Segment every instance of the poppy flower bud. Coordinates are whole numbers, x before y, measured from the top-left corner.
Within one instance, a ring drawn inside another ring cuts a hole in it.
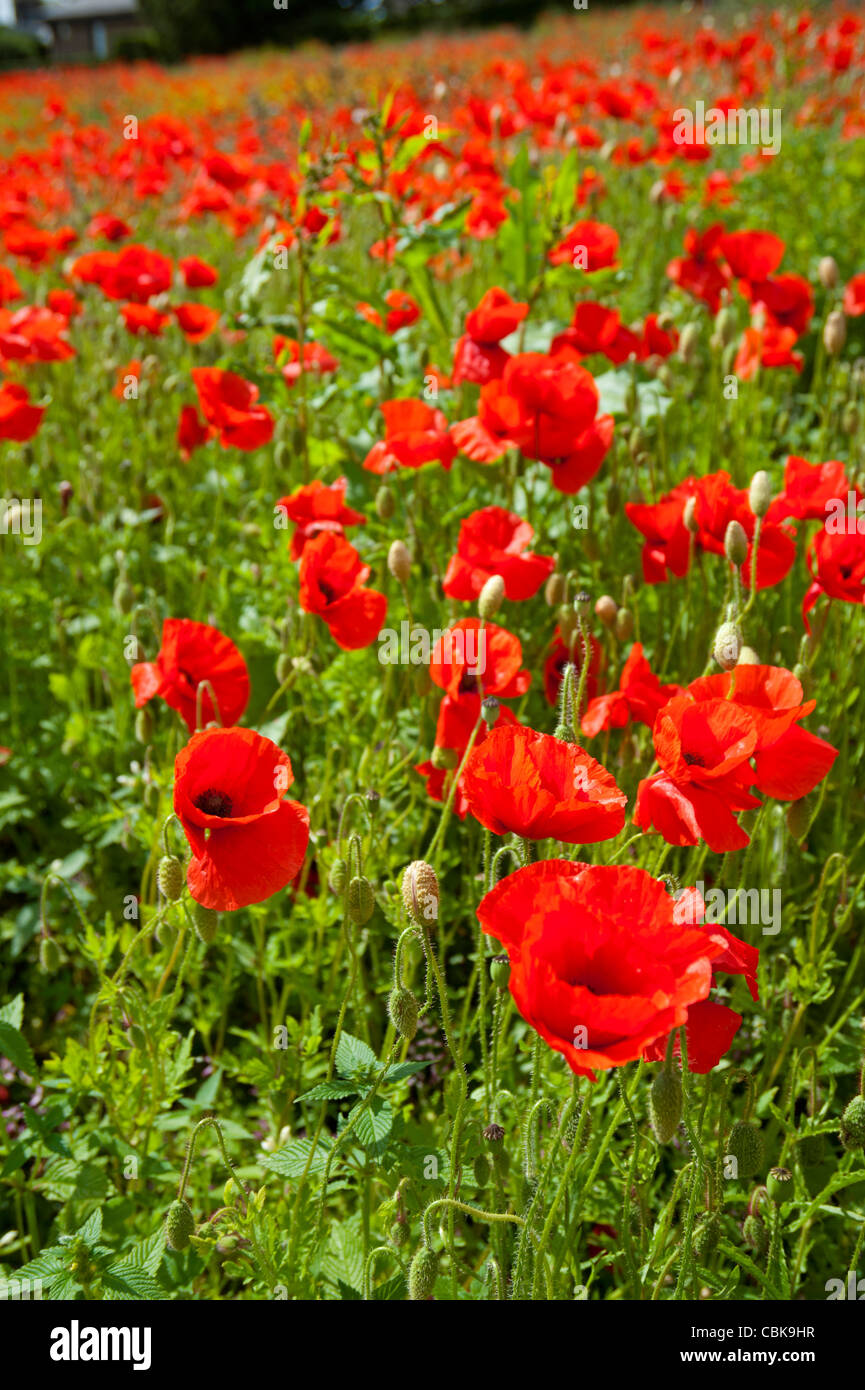
[[[749,495],[749,505],[754,517],[764,517],[769,508],[772,497],[772,488],[770,476],[765,470],[758,470],[753,476],[750,484]]]
[[[734,519],[729,522],[725,532],[724,543],[725,555],[730,563],[737,566],[743,565],[747,557],[748,543],[747,536],[740,522]]]
[[[458,765],[459,760],[457,750],[449,748],[436,746],[432,749],[431,760],[433,767],[438,770],[442,770],[446,771],[455,769]]]
[[[730,346],[736,338],[738,332],[735,312],[730,305],[725,305],[719,311],[716,317],[714,327],[716,339],[722,348]]]
[[[495,724],[499,716],[500,710],[500,701],[494,696],[486,696],[481,703],[481,714],[484,721],[488,728],[492,728]]]
[[[802,686],[803,695],[806,699],[810,697],[813,684],[813,678],[809,667],[798,662],[793,669],[793,674]]]
[[[195,1221],[193,1213],[189,1205],[185,1200],[177,1199],[170,1206],[166,1217],[165,1226],[166,1239],[170,1248],[176,1251],[183,1251],[189,1244],[189,1240],[195,1229]]]
[[[618,610],[618,606],[614,598],[608,595],[602,595],[596,602],[594,608],[595,614],[601,622],[609,631],[614,627]]]
[[[753,648],[744,644],[740,649],[737,665],[760,665],[761,661],[759,656]]]
[[[696,510],[696,498],[692,496],[687,499],[684,505],[682,517],[683,524],[688,531],[692,534],[696,534],[699,529],[695,514]]]
[[[173,855],[164,855],[159,862],[156,876],[158,889],[167,900],[173,903],[178,901],[182,895],[184,880],[183,867],[179,858]]]
[[[742,645],[741,633],[734,623],[725,622],[718,628],[713,647],[713,658],[723,670],[728,671],[737,665]]]
[[[288,652],[282,652],[278,658],[275,667],[275,676],[277,681],[280,686],[284,684],[288,679],[293,669],[293,662]]]
[[[206,945],[211,943],[215,936],[218,924],[218,912],[213,909],[207,908],[194,901],[192,908],[192,914],[195,931],[200,940]]]
[[[344,893],[348,877],[348,866],[345,860],[341,857],[337,857],[332,863],[328,879],[329,885],[332,891],[338,896]]]
[[[479,1187],[484,1187],[489,1183],[492,1173],[492,1169],[489,1160],[485,1154],[481,1153],[476,1156],[473,1166],[473,1170],[475,1181]]]
[[[827,289],[832,289],[837,285],[839,276],[838,267],[835,259],[831,256],[825,256],[820,259],[818,266],[818,278],[822,286]]]
[[[836,309],[829,314],[826,320],[823,331],[823,342],[826,352],[831,356],[837,356],[843,349],[846,339],[846,319],[843,311]]]
[[[375,907],[375,896],[373,888],[369,880],[363,875],[356,875],[349,882],[347,902],[348,914],[352,922],[358,925],[365,925],[372,917]]]
[[[52,973],[59,968],[61,961],[60,950],[54,937],[47,935],[43,935],[40,940],[39,955],[40,966],[47,973]]]
[[[490,963],[490,976],[493,984],[500,989],[505,989],[509,983],[510,975],[510,965],[508,957],[506,955],[493,958]]]
[[[770,1198],[778,1205],[790,1199],[794,1193],[793,1175],[788,1169],[781,1167],[773,1167],[768,1174],[766,1186]]]
[[[411,572],[411,561],[409,553],[403,541],[399,540],[393,540],[388,553],[387,562],[388,569],[392,576],[401,584],[406,584]]]
[[[764,1221],[758,1214],[751,1214],[746,1217],[743,1226],[743,1234],[746,1242],[759,1258],[768,1252],[769,1240],[769,1234]]]
[[[621,490],[617,484],[611,482],[608,487],[605,496],[605,505],[607,513],[610,517],[617,515],[621,509]]]
[[[557,740],[572,743],[577,742],[572,727],[563,723],[559,723],[556,727],[554,732],[554,736]]]
[[[693,1245],[695,1255],[705,1264],[710,1260],[716,1249],[721,1235],[721,1224],[720,1217],[717,1211],[704,1216],[695,1233]]]
[[[757,1126],[747,1122],[738,1122],[732,1127],[727,1144],[728,1153],[736,1159],[738,1178],[747,1179],[755,1177],[762,1167],[764,1148],[763,1138],[760,1130]]]
[[[568,1122],[565,1132],[562,1138],[562,1144],[567,1153],[571,1153],[581,1122],[584,1103],[580,1100],[575,1107]],[[583,1151],[587,1149],[591,1138],[592,1126],[591,1112],[589,1111],[586,1116],[579,1150]]]
[[[666,1144],[673,1138],[682,1116],[683,1098],[681,1079],[677,1071],[662,1069],[654,1079],[649,1095],[649,1118],[652,1129],[659,1143]]]
[[[577,626],[575,613],[572,607],[564,604],[557,611],[558,624],[561,637],[565,644],[569,643]]]
[[[375,497],[375,507],[377,516],[381,520],[388,520],[394,515],[395,507],[395,499],[392,491],[388,486],[383,484],[379,488]]]
[[[478,600],[478,611],[480,618],[488,620],[493,618],[500,608],[505,596],[505,586],[503,577],[495,573],[486,581],[481,590]]]
[[[842,1117],[840,1131],[840,1137],[845,1148],[849,1150],[853,1150],[865,1148],[865,1097],[858,1095],[851,1100],[844,1111]]]
[[[149,706],[145,705],[137,712],[135,724],[135,735],[137,740],[143,744],[149,744],[152,738],[153,728],[153,717]]]
[[[786,823],[791,836],[798,841],[802,841],[810,828],[813,821],[816,808],[816,800],[812,795],[808,795],[790,804],[786,814]]]
[[[692,322],[685,325],[681,332],[679,341],[678,352],[680,359],[690,366],[696,361],[700,335],[700,330],[698,324]]]
[[[802,1136],[797,1143],[797,1154],[800,1165],[804,1168],[817,1167],[823,1161],[825,1154],[825,1143],[823,1134],[812,1134]]]
[[[621,607],[616,614],[615,625],[615,635],[620,642],[624,642],[629,640],[633,634],[634,630],[634,617],[632,611],[626,607]]]
[[[417,1026],[419,1007],[418,1000],[410,990],[403,986],[397,986],[391,992],[388,1002],[388,1012],[391,1022],[398,1033],[409,1042],[413,1040],[417,1030]]]
[[[127,579],[121,578],[115,586],[113,593],[113,603],[116,610],[122,614],[128,614],[135,605],[136,597],[134,587]]]
[[[552,607],[556,607],[562,602],[565,592],[565,580],[563,575],[559,573],[553,573],[549,577],[546,583],[544,592],[545,600],[548,606]]]
[[[859,425],[859,412],[854,402],[847,402],[842,413],[841,424],[842,432],[849,436],[853,435],[857,432]]]
[[[410,1266],[408,1278],[408,1292],[410,1301],[420,1301],[428,1299],[432,1293],[435,1285],[438,1269],[438,1258],[434,1251],[424,1246],[415,1255]]]
[[[396,1248],[401,1248],[406,1242],[408,1238],[408,1234],[405,1221],[397,1221],[393,1222],[389,1230],[389,1238],[390,1244]]]
[[[411,862],[403,873],[401,886],[402,900],[408,917],[416,926],[427,926],[437,922],[440,896],[437,876],[433,867],[424,861],[420,860]]]

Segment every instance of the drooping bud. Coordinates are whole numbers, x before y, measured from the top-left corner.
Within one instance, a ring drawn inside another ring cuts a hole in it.
[[[179,858],[173,855],[165,855],[160,859],[157,869],[156,879],[158,888],[167,901],[172,903],[176,902],[181,898],[184,884],[183,866]]]
[[[748,545],[748,538],[740,522],[734,519],[727,524],[724,540],[724,551],[729,562],[737,567],[743,565],[747,557]]]
[[[818,278],[822,286],[827,289],[833,289],[838,284],[839,274],[837,263],[832,256],[825,256],[820,259],[818,266]]]
[[[740,649],[737,665],[758,665],[762,664],[759,656],[753,648],[744,644]]]
[[[806,1134],[797,1141],[797,1155],[800,1165],[804,1168],[817,1167],[823,1161],[825,1154],[825,1143],[823,1134]]]
[[[577,624],[576,615],[572,607],[566,604],[562,604],[557,611],[557,619],[561,637],[565,644],[569,643],[576,629]]]
[[[397,1220],[392,1223],[389,1230],[389,1242],[396,1248],[401,1248],[406,1242],[408,1238],[408,1233],[405,1221],[401,1221]]]
[[[278,683],[281,686],[286,682],[294,669],[291,657],[288,652],[281,652],[276,662],[275,669],[275,676]]]
[[[365,925],[371,918],[375,909],[375,895],[371,882],[363,875],[356,875],[349,881],[347,900],[348,915],[353,923],[357,925]]]
[[[827,317],[823,331],[823,341],[826,352],[831,356],[837,356],[842,350],[846,341],[846,319],[842,310],[836,308]]]
[[[218,912],[213,909],[207,908],[197,902],[192,903],[192,914],[195,931],[200,940],[206,945],[210,944],[215,936],[218,924]]]
[[[632,637],[634,630],[634,616],[632,611],[628,608],[623,606],[618,611],[616,615],[615,626],[615,635],[620,642],[626,642]]]
[[[677,1070],[664,1068],[655,1077],[650,1091],[649,1102],[649,1118],[652,1129],[659,1143],[666,1144],[673,1138],[682,1116],[683,1096],[681,1079]]]
[[[504,580],[501,575],[494,574],[486,581],[481,590],[478,600],[478,613],[481,618],[487,620],[492,619],[499,610],[505,597],[505,587]]]
[[[715,334],[719,343],[722,348],[727,348],[734,342],[738,334],[737,324],[735,311],[728,305],[723,305],[715,318]]]
[[[737,1122],[732,1128],[728,1139],[727,1148],[729,1154],[735,1158],[737,1166],[737,1176],[742,1179],[748,1179],[757,1175],[762,1167],[764,1148],[763,1138],[759,1127],[748,1122]]]
[[[699,526],[696,519],[696,498],[692,496],[685,501],[682,518],[684,526],[690,533],[695,535],[699,530]]]
[[[718,1212],[713,1212],[704,1216],[697,1228],[694,1237],[693,1247],[696,1255],[704,1265],[710,1260],[716,1249],[721,1235],[721,1221]]]
[[[754,516],[759,518],[764,517],[769,508],[772,497],[772,486],[769,474],[764,470],[758,470],[752,478],[749,490],[749,506]]]
[[[618,606],[614,598],[609,595],[603,595],[596,601],[594,611],[603,626],[610,630],[614,627],[618,610]]]
[[[394,515],[395,507],[395,499],[392,491],[386,484],[382,484],[377,491],[375,499],[375,507],[377,516],[381,520],[388,520]]]
[[[621,509],[621,490],[615,482],[611,482],[608,487],[605,496],[605,507],[608,515],[612,517],[618,514]]]
[[[743,1233],[745,1241],[758,1257],[764,1256],[768,1250],[769,1242],[769,1234],[764,1221],[758,1214],[752,1213],[746,1217],[743,1227]]]
[[[388,1013],[392,1023],[399,1035],[408,1041],[412,1041],[416,1034],[419,1009],[419,1003],[413,992],[403,986],[397,986],[391,992],[388,1002]]]
[[[149,705],[145,705],[137,712],[135,724],[135,735],[137,740],[144,745],[149,744],[152,738],[153,730],[153,716]]]
[[[433,766],[436,770],[445,771],[454,770],[458,766],[459,758],[456,750],[451,748],[444,747],[436,745],[433,749],[431,755],[431,761]]]
[[[865,1097],[859,1095],[852,1099],[843,1112],[840,1130],[840,1137],[845,1148],[852,1151],[865,1148]]]
[[[408,917],[416,926],[430,926],[437,922],[440,896],[437,875],[431,865],[422,860],[411,862],[403,873],[401,887],[403,903]]]
[[[393,541],[388,552],[387,563],[388,569],[392,576],[401,584],[406,584],[411,572],[411,561],[409,553],[403,541],[398,539]]]
[[[811,794],[791,803],[786,814],[786,821],[789,832],[794,839],[801,842],[808,832],[813,821],[816,808],[816,798]]]
[[[329,885],[331,889],[337,896],[341,896],[344,892],[348,878],[348,866],[344,858],[338,856],[332,863],[328,879]]]
[[[552,573],[549,577],[546,583],[544,593],[545,601],[549,607],[556,607],[563,602],[565,591],[565,579],[563,575],[559,573]]]
[[[40,966],[47,973],[52,973],[59,968],[61,961],[60,949],[54,937],[47,935],[43,935],[40,940],[39,955]]]
[[[735,667],[738,661],[742,645],[742,637],[740,629],[733,622],[726,622],[721,624],[717,631],[713,646],[713,657],[723,670],[728,671]]]
[[[556,727],[554,731],[554,736],[557,740],[572,743],[576,743],[576,739],[572,726],[560,722]]]
[[[115,586],[113,593],[113,604],[117,611],[123,614],[128,614],[135,605],[136,598],[135,591],[131,583],[125,578],[120,578]]]
[[[699,325],[694,322],[690,322],[683,327],[679,340],[678,353],[681,360],[687,364],[692,364],[696,362],[700,335]]]
[[[170,1206],[166,1217],[165,1226],[166,1239],[170,1248],[176,1251],[182,1251],[188,1247],[190,1238],[195,1229],[195,1221],[193,1213],[188,1203],[182,1199],[176,1199]]]
[[[424,1246],[415,1255],[410,1266],[408,1278],[408,1292],[410,1301],[422,1301],[428,1299],[434,1290],[438,1269],[438,1257],[432,1249]]]

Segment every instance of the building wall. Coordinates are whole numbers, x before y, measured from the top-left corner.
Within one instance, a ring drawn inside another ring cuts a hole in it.
[[[141,29],[140,15],[132,14],[120,16],[104,16],[100,19],[71,19],[52,21],[50,26],[54,35],[52,54],[55,60],[73,59],[91,56],[108,56],[117,37],[123,34]],[[106,54],[101,54],[98,49],[98,37],[95,28],[101,24],[106,44]]]

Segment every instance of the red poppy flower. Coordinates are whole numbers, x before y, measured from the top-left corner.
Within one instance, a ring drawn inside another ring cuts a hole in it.
[[[406,292],[395,289],[388,292],[385,297],[385,302],[389,308],[385,322],[386,332],[393,334],[399,329],[411,325],[420,318],[420,308],[414,299]]]
[[[91,238],[103,238],[111,242],[120,241],[131,235],[132,229],[124,220],[108,212],[94,215],[87,227],[87,236]]]
[[[477,598],[487,580],[495,574],[504,580],[506,598],[512,601],[524,600],[534,596],[556,566],[554,558],[533,554],[527,550],[534,534],[532,526],[514,513],[498,506],[489,506],[473,513],[462,522],[456,553],[449,562],[443,585],[447,597],[468,601]]]
[[[635,643],[622,670],[618,690],[592,699],[581,719],[581,731],[588,737],[593,737],[603,730],[625,727],[631,720],[652,726],[659,711],[674,696],[683,692],[676,684],[663,685],[653,672],[643,653],[642,643]]]
[[[645,538],[642,553],[642,568],[645,582],[651,584],[665,582],[668,570],[679,578],[687,573],[689,563],[691,539],[683,519],[685,504],[696,491],[696,481],[688,479],[675,487],[654,504],[627,502],[624,512]]]
[[[743,381],[749,381],[756,376],[761,367],[769,369],[789,366],[799,373],[803,369],[804,355],[793,350],[798,335],[793,328],[779,327],[770,321],[762,327],[754,326],[745,329],[733,366],[734,373]]]
[[[498,344],[503,338],[514,332],[530,312],[528,303],[514,301],[501,287],[495,286],[487,290],[474,310],[467,315],[465,322],[466,332],[474,341],[487,346]]]
[[[291,494],[280,499],[276,505],[288,519],[296,523],[290,547],[291,560],[299,559],[307,542],[323,531],[331,531],[341,535],[347,525],[362,525],[366,523],[366,516],[355,511],[344,503],[349,480],[343,476],[331,485],[326,485],[319,479],[297,489]]]
[[[822,595],[857,604],[865,603],[865,536],[859,533],[834,533],[821,528],[811,539],[807,553],[807,560],[813,579],[803,601],[802,613],[806,630],[810,631],[807,615]]]
[[[455,623],[440,637],[432,649],[429,670],[431,680],[453,698],[482,691],[484,696],[491,695],[506,699],[521,696],[529,687],[531,678],[528,671],[520,669],[522,661],[522,649],[519,638],[493,623],[482,624],[479,618],[465,618]]]
[[[503,944],[511,965],[509,989],[520,1014],[553,1049],[563,1054],[573,1072],[595,1079],[595,1073],[638,1058],[650,1044],[686,1022],[691,1008],[710,994],[713,962],[726,948],[722,936],[676,922],[673,900],[662,885],[642,869],[619,866],[589,866],[556,859],[532,864],[506,877],[482,899],[477,912],[483,931]]]
[[[439,461],[446,470],[450,469],[456,454],[456,447],[448,432],[447,421],[443,413],[418,400],[398,399],[382,403],[381,410],[385,420],[385,438],[372,446],[362,466],[375,474],[383,474],[401,467],[418,468],[429,462]]]
[[[210,287],[218,281],[218,272],[209,264],[195,256],[189,256],[179,260],[178,265],[186,285],[190,289]]]
[[[0,265],[0,307],[23,298],[23,292],[14,275],[7,267]]]
[[[845,288],[843,299],[843,312],[850,317],[857,317],[865,314],[865,271],[852,277]]]
[[[49,291],[46,297],[46,303],[49,310],[63,317],[68,321],[81,315],[84,307],[81,300],[70,290],[54,289]]]
[[[468,756],[461,785],[472,813],[486,828],[498,834],[512,832],[529,839],[553,838],[574,844],[596,843],[616,836],[624,826],[626,799],[610,773],[580,747],[521,726],[496,729]]]
[[[127,330],[134,335],[139,336],[146,334],[153,336],[161,336],[162,330],[170,320],[170,315],[162,313],[152,306],[145,304],[130,303],[122,306],[120,312]]]
[[[608,224],[586,219],[573,225],[562,240],[548,255],[552,265],[570,264],[591,273],[600,269],[616,267],[619,242],[618,233]]]
[[[730,270],[721,261],[721,242],[724,235],[723,223],[714,223],[700,234],[695,228],[689,228],[684,235],[685,256],[673,259],[667,266],[666,275],[677,285],[695,298],[705,302],[713,314],[717,313],[720,307],[722,293],[731,280]]]
[[[814,294],[809,282],[796,274],[786,274],[754,282],[748,286],[748,297],[755,306],[762,305],[773,325],[794,330],[796,336],[806,332],[814,312]]]
[[[143,362],[139,359],[133,359],[117,369],[115,383],[111,393],[118,399],[122,401],[127,399],[126,391],[130,383],[129,378],[133,378],[136,385],[140,380]]]
[[[786,460],[783,492],[771,502],[765,519],[767,523],[776,523],[788,518],[825,520],[827,504],[831,499],[842,498],[846,501],[848,491],[853,490],[848,482],[844,463],[837,460],[813,464],[801,457],[790,455]]]
[[[149,299],[168,290],[171,285],[173,266],[170,259],[142,245],[132,244],[117,252],[100,252],[81,257],[71,270],[81,278],[91,278],[108,298],[115,300],[126,300],[136,304],[146,304]],[[80,274],[81,268],[86,268],[91,274]]]
[[[784,255],[785,243],[781,238],[770,232],[753,230],[725,233],[720,239],[720,251],[730,267],[735,277],[751,282],[764,281],[776,271]]]
[[[266,407],[258,404],[258,387],[235,373],[214,368],[193,368],[192,375],[204,417],[219,433],[220,442],[224,448],[236,447],[249,452],[269,442],[273,435],[274,421]]]
[[[748,502],[748,490],[735,488],[727,472],[721,471],[698,479],[693,487],[696,499],[695,522],[698,528],[696,539],[701,548],[720,555],[724,553],[724,540],[729,522],[735,519],[742,525],[749,542],[746,559],[741,568],[741,579],[747,588],[751,584],[752,544],[756,522]],[[757,562],[756,586],[759,591],[783,581],[795,561],[795,544],[789,532],[780,526],[764,520],[760,535]]]
[[[234,724],[241,718],[248,703],[250,690],[248,671],[243,656],[231,640],[214,627],[188,619],[166,619],[163,624],[161,647],[155,661],[134,664],[130,672],[136,708],[140,708],[153,698],[160,697],[183,718],[191,733],[195,731],[199,685],[207,681],[201,692],[201,719],[204,724],[216,719],[226,726]]]
[[[273,341],[274,354],[280,364],[283,378],[288,386],[293,386],[303,372],[327,373],[335,371],[340,363],[321,344],[306,341],[303,348],[303,363],[302,367],[299,341],[277,335]]]
[[[326,530],[308,541],[303,548],[300,560],[300,604],[303,610],[322,617],[338,645],[345,650],[355,650],[369,645],[377,636],[384,622],[388,602],[384,594],[363,586],[371,571],[362,561],[356,549],[341,535]]]
[[[40,427],[45,408],[31,405],[29,401],[29,393],[24,386],[10,382],[2,382],[0,386],[0,440],[26,442],[34,436]]]
[[[233,911],[264,900],[287,887],[298,872],[307,849],[309,834],[309,813],[300,803],[282,799],[293,780],[290,758],[274,744],[251,729],[227,728],[197,732],[177,757],[175,765],[174,808],[193,852],[186,874],[190,893],[202,906],[219,911]]]
[[[66,317],[45,307],[33,305],[20,308],[13,312],[0,308],[0,359],[5,358],[28,364],[69,360],[77,355],[67,337],[69,324]]]
[[[450,749],[456,756],[458,768],[461,762],[473,734],[475,749],[483,743],[489,734],[486,722],[481,720],[481,696],[477,693],[467,692],[455,698],[445,694],[441,699],[436,725],[435,748]],[[444,802],[450,790],[450,779],[456,775],[456,769],[448,770],[436,767],[430,759],[415,766],[415,771],[425,778],[427,794],[435,801]],[[468,813],[469,807],[461,778],[453,800],[453,811],[463,820]],[[520,724],[508,705],[501,704],[493,729]]]
[[[181,409],[178,423],[177,442],[181,456],[184,460],[188,460],[194,451],[210,440],[215,434],[215,430],[200,418],[196,408],[190,405],[184,405]]]
[[[181,330],[190,342],[201,342],[212,333],[218,324],[220,316],[218,309],[194,302],[175,305],[173,311]]]

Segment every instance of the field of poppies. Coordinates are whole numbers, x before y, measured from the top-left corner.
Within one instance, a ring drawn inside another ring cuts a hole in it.
[[[822,1300],[865,1297],[865,721],[861,718],[865,621],[865,11],[791,5],[768,9],[579,8],[533,28],[153,65],[36,71],[0,76],[0,1294],[56,1300]]]

